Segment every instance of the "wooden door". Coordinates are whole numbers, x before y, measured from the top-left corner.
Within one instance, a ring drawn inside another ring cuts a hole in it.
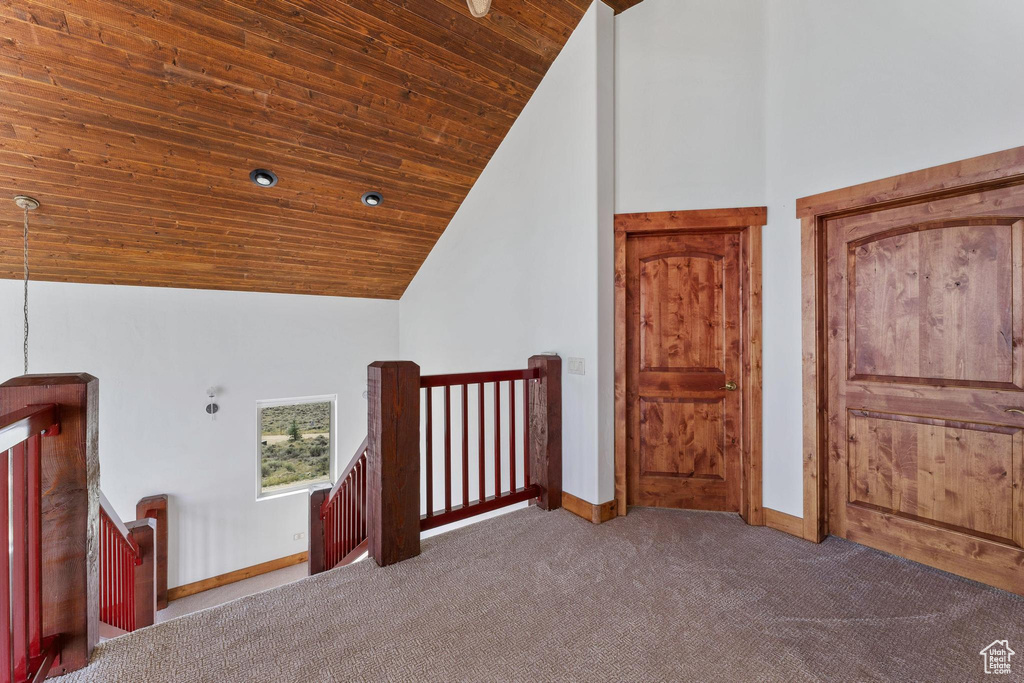
[[[828,527],[830,533],[1018,592],[1024,589],[1024,373],[1024,295],[1024,221],[1020,220],[1024,197],[1021,187],[1010,187],[826,220],[827,355]]]
[[[743,240],[739,231],[711,231],[629,236],[626,243],[627,488],[629,504],[638,505],[730,511],[741,511],[743,374],[742,307]]]

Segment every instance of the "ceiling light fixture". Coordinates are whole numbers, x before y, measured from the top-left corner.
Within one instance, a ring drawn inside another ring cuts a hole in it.
[[[361,199],[362,203],[368,206],[373,207],[379,206],[383,201],[382,195],[378,192],[371,191],[363,194]]]
[[[488,14],[491,4],[491,0],[467,0],[467,4],[472,15],[477,18],[481,18]]]
[[[278,177],[272,171],[265,169],[255,169],[248,174],[252,182],[261,187],[272,187],[278,183]]]

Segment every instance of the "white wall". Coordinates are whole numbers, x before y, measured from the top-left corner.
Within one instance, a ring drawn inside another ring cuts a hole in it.
[[[338,394],[338,453],[345,464],[366,433],[366,364],[397,356],[398,302],[324,297],[52,283],[38,282],[30,285],[31,335],[30,372],[89,372],[100,379],[100,460],[102,489],[124,521],[134,519],[135,502],[146,494],[169,493],[169,586],[176,586],[306,550],[308,539],[293,541],[293,534],[306,531],[308,498],[305,493],[256,502],[256,400],[326,394]],[[0,280],[0,377],[21,375],[21,283]],[[207,387],[221,386],[215,422],[205,412]]]
[[[765,12],[762,0],[647,0],[616,17],[615,87],[616,213],[754,206],[765,204],[764,148]]]
[[[802,516],[799,225],[794,216],[796,198],[1024,144],[1024,53],[1019,46],[1024,27],[1024,4],[1016,0],[769,0],[767,19],[767,174],[769,221],[764,234],[764,505],[792,514]]]
[[[568,375],[563,363],[563,427],[564,489],[594,503],[613,498],[613,469],[611,388],[613,379],[611,310],[612,186],[612,12],[600,1],[590,8],[400,301],[400,356],[419,363],[423,373],[522,368],[531,354],[547,351],[586,359],[586,375]]]

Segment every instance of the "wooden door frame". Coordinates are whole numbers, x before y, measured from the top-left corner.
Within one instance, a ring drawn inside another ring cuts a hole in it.
[[[885,210],[894,207],[1024,183],[1024,146],[797,199],[796,216],[801,222],[803,389],[803,483],[804,501],[803,538],[818,543],[828,535],[827,462],[827,332],[824,322],[827,318],[825,226],[827,220],[840,216]]]
[[[614,439],[616,512],[620,516],[627,515],[627,461],[626,310],[626,241],[632,235],[727,231],[740,231],[746,253],[746,267],[741,284],[741,304],[746,331],[743,335],[744,435],[741,514],[749,524],[764,525],[764,513],[762,505],[762,369],[761,230],[766,223],[767,207],[740,208],[621,214],[615,215],[614,256],[615,397],[615,435]]]

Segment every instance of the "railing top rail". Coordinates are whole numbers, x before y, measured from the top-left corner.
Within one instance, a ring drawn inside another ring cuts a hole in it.
[[[100,507],[101,511],[113,524],[125,541],[132,549],[135,554],[139,555],[140,549],[131,536],[130,531],[120,518],[102,491],[100,491]]]
[[[337,479],[324,501],[325,506],[331,501],[340,489],[343,483],[354,468],[362,455],[366,450],[368,446],[368,435],[358,448],[343,472]]]
[[[478,372],[434,375],[420,376],[420,388],[424,388],[470,384],[535,379],[540,377],[540,368],[529,368],[528,369],[484,372]]]
[[[26,407],[4,415],[0,416],[0,452],[5,451],[25,441],[32,436],[48,430],[57,425],[57,406],[53,404],[46,404]]]

